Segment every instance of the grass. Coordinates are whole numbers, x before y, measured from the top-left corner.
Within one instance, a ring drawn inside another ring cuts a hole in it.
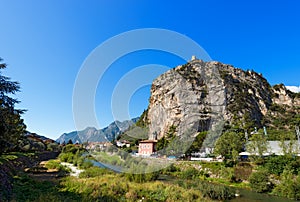
[[[87,178],[81,179],[70,177],[66,178],[62,183],[64,188],[61,190],[78,194],[88,195],[94,199],[105,198],[109,198],[113,200],[120,201],[137,201],[139,200],[148,201],[211,201],[210,199],[204,198],[198,190],[194,189],[186,189],[174,184],[169,184],[157,181],[153,182],[138,183],[134,182],[129,182],[126,178],[119,174],[104,174],[104,175],[91,178]]]
[[[35,201],[42,201],[40,202],[49,201],[89,201],[88,198],[81,195],[65,191],[65,192],[61,191],[61,186],[49,181],[37,181],[31,178],[26,175],[22,175],[20,176],[16,176],[15,175],[14,180],[13,199],[10,201],[24,201],[28,202]]]
[[[122,165],[123,161],[120,157],[121,156],[115,155],[109,155],[108,153],[104,152],[97,152],[94,157],[99,161],[102,162],[113,165]]]
[[[59,160],[49,160],[45,165],[46,168],[49,169],[56,169],[57,171],[61,171],[70,172],[70,169],[65,166],[62,165]]]

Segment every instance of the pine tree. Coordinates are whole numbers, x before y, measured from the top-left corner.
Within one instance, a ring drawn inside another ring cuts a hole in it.
[[[8,66],[4,63],[1,63],[2,59],[0,57],[0,154],[4,152],[10,151],[16,148],[20,139],[24,133],[26,127],[21,118],[21,114],[25,111],[23,110],[15,109],[15,104],[19,103],[19,101],[9,96],[10,95],[14,94],[20,90],[19,82],[11,81],[9,77],[3,76],[1,70],[6,68]]]

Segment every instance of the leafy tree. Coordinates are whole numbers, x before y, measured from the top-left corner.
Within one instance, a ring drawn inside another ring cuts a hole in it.
[[[280,134],[280,141],[279,145],[282,151],[285,156],[292,156],[298,153],[297,142],[296,135],[295,134],[287,133],[284,133]]]
[[[19,103],[18,100],[11,97],[8,95],[14,94],[20,90],[19,82],[11,81],[9,77],[3,76],[0,70],[0,152],[1,153],[15,149],[18,145],[18,140],[20,140],[22,136],[25,132],[26,127],[21,118],[21,114],[25,111],[23,110],[15,109],[15,104]],[[4,63],[0,63],[0,69],[1,70],[6,68],[8,66]],[[0,62],[3,60],[0,57]]]
[[[249,140],[250,140],[246,146],[247,147],[247,151],[249,151],[249,153],[257,155],[260,157],[262,157],[264,153],[268,151],[268,144],[267,139],[264,135],[260,133],[255,133],[257,134],[253,134]]]
[[[169,141],[163,136],[162,138],[158,140],[157,145],[157,150],[162,150],[168,145]]]
[[[227,159],[237,160],[238,154],[242,151],[243,147],[245,141],[242,133],[238,133],[230,131],[227,131],[218,139],[215,146],[214,153],[215,153],[224,157]]]
[[[194,152],[199,152],[202,146],[204,140],[205,140],[207,133],[207,131],[202,132],[198,133],[190,147],[186,152],[187,155],[189,155]]]

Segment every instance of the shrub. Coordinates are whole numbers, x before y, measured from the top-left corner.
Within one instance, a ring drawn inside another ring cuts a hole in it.
[[[46,163],[45,167],[49,169],[57,169],[59,171],[71,172],[72,171],[68,168],[60,164],[60,162],[56,160],[50,160]]]
[[[157,179],[159,175],[159,172],[151,172],[147,173],[141,173],[137,174],[131,173],[127,173],[126,172],[125,177],[130,181],[141,183],[144,182],[153,181]]]
[[[297,174],[299,170],[300,164],[299,160],[297,160],[297,158],[285,156],[277,156],[273,155],[275,156],[270,156],[264,166],[270,174],[276,174],[274,175],[280,176],[283,172],[284,170],[287,166],[291,168],[294,174]]]
[[[68,162],[72,163],[73,159],[73,154],[69,152],[67,153],[62,153],[59,155],[59,159],[63,162]]]
[[[93,166],[93,167],[88,168],[79,175],[80,178],[90,178],[100,176],[105,174],[112,173],[112,172],[104,168],[97,167]]]
[[[201,175],[200,171],[195,169],[196,168],[189,168],[186,170],[181,172],[180,177],[186,179],[195,179]]]
[[[91,161],[87,160],[85,160],[84,162],[83,160],[82,166],[81,164],[80,168],[87,169],[93,166],[93,163]]]
[[[50,151],[58,151],[59,149],[59,145],[56,143],[49,143],[47,146],[47,150]]]
[[[241,163],[239,163],[234,169],[234,175],[237,181],[246,180],[248,180],[252,172],[252,168],[251,164],[243,162]]]
[[[204,197],[208,197],[214,200],[227,200],[233,198],[235,193],[234,190],[233,190],[226,186],[222,185],[213,184],[209,183],[201,182],[201,184],[199,184],[199,189],[203,196]]]
[[[300,198],[300,177],[299,175],[295,178],[291,169],[285,169],[282,174],[281,177],[281,182],[274,188],[273,193],[276,195],[289,198],[292,199],[299,200]]]
[[[250,186],[253,190],[260,193],[267,192],[271,191],[272,187],[272,185],[270,181],[269,180],[269,175],[267,171],[261,170],[260,171],[254,172],[251,174],[249,178]]]

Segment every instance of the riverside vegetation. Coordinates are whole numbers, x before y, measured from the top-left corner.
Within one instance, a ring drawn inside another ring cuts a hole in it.
[[[293,127],[300,124],[299,110],[300,96],[287,90],[283,85],[270,86],[262,76],[252,71],[245,71],[214,62],[205,64],[201,62],[204,66],[223,68],[221,75],[227,89],[229,102],[225,109],[231,114],[226,121],[221,138],[216,142],[214,155],[221,155],[225,158],[223,163],[207,163],[184,161],[176,161],[168,167],[157,171],[144,174],[116,173],[106,169],[93,166],[92,160],[94,157],[85,154],[86,150],[80,145],[69,144],[63,147],[50,140],[46,140],[41,137],[25,131],[26,127],[21,118],[23,110],[15,109],[15,105],[18,101],[8,96],[19,91],[19,84],[0,74],[0,187],[0,201],[150,201],[223,201],[232,199],[238,188],[248,189],[261,193],[267,193],[300,200],[300,175],[299,171],[300,163],[299,157],[287,147],[283,156],[275,156],[263,157],[262,153],[266,150],[266,140],[274,140],[295,142],[295,135],[292,131]],[[168,145],[169,150],[162,150],[163,154],[180,155],[180,138],[177,132],[184,129],[185,125],[175,125],[176,121],[185,122],[170,115],[165,121],[173,121],[160,126],[164,129],[158,134],[159,142],[159,147],[164,148]],[[150,98],[150,108],[146,110],[136,125],[148,129],[152,135],[154,128],[149,128],[149,121],[153,120],[160,111],[154,107],[160,96],[171,99],[163,99],[168,102],[178,95],[165,94],[159,87],[179,87],[184,85],[171,85],[163,80],[167,75],[170,81],[174,81],[170,72],[156,81],[165,85],[153,85],[152,93],[159,96]],[[198,67],[192,64],[174,69],[184,77],[196,92],[191,94],[202,96],[199,102],[203,104],[207,95],[206,86],[198,82],[193,73]],[[249,136],[253,144],[248,145],[249,149],[255,149],[259,150],[259,155],[247,162],[240,162],[236,155],[243,150],[241,146],[246,142],[244,132],[250,133],[254,127],[258,127],[258,132]],[[112,163],[123,165],[124,161],[134,163],[135,159],[125,152],[117,152],[113,149],[106,154],[99,157],[99,161],[108,160]],[[207,133],[204,126],[196,138],[186,155],[199,150]],[[78,178],[67,175],[71,171],[66,167],[61,165],[61,162],[69,162],[84,170]],[[262,133],[262,125],[267,125],[270,134],[266,137]],[[210,119],[209,110],[203,110],[205,121]],[[186,107],[176,104],[176,114]],[[136,145],[132,145],[127,151],[136,149]],[[54,159],[60,153],[57,159],[48,161],[43,163],[44,160]],[[0,69],[6,68],[6,64],[2,63]],[[129,131],[119,138],[124,138]],[[133,125],[130,129],[136,129]],[[163,106],[173,106],[167,104]],[[208,109],[205,104],[204,109]]]
[[[173,165],[159,172],[148,173],[146,178],[143,174],[118,173],[102,168],[96,167],[91,164],[87,155],[82,155],[85,151],[81,146],[71,145],[66,145],[57,159],[48,161],[45,165],[45,167],[61,173],[52,179],[44,180],[36,179],[34,176],[29,178],[30,174],[19,171],[14,174],[13,194],[5,199],[15,201],[135,201],[139,200],[148,201],[208,201],[229,199],[234,197],[234,190],[226,186],[222,185],[214,184],[203,181],[198,177],[201,175],[193,170],[188,170],[181,172],[177,166]],[[64,161],[75,164],[80,168],[85,170],[80,174],[78,178],[67,175],[68,170],[59,163]]]
[[[11,170],[13,178],[13,187],[12,194],[3,196],[2,200],[15,201],[136,201],[140,200],[145,201],[223,201],[232,199],[240,188],[279,195],[295,199],[299,199],[299,191],[300,183],[298,174],[299,166],[299,159],[292,158],[273,157],[255,162],[240,162],[234,165],[225,163],[212,163],[181,161],[176,161],[168,167],[158,172],[144,174],[116,173],[108,169],[93,166],[90,160],[92,157],[86,154],[84,148],[80,145],[70,145],[65,146],[57,159],[50,160],[45,164],[43,169],[34,167],[29,172],[24,172],[19,169]],[[61,162],[69,162],[85,170],[77,177],[68,176],[69,169],[61,165]],[[10,161],[20,157],[6,154],[1,156],[1,162]],[[39,175],[47,171],[56,172],[51,178],[38,178]]]

